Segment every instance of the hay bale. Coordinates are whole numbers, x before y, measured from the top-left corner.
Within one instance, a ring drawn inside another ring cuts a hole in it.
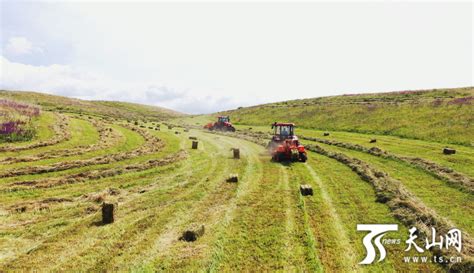
[[[238,182],[238,174],[230,174],[228,178],[227,177],[226,182],[234,182],[232,183]]]
[[[175,134],[180,134],[180,132],[179,131],[175,131]]]
[[[240,149],[238,148],[232,148],[233,152],[233,158],[236,159],[240,159]]]
[[[198,147],[198,141],[192,141],[192,149],[197,149]]]
[[[114,204],[104,202],[102,205],[102,223],[105,224],[109,224],[114,222]]]
[[[447,148],[447,147],[443,149],[443,154],[449,155],[457,153],[456,152],[456,150],[451,148]]]
[[[377,140],[376,139],[372,139],[368,142],[372,143],[376,143]]]
[[[304,184],[302,185],[300,185],[300,191],[303,196],[309,195],[313,195],[313,190],[311,186],[312,185]]]
[[[205,229],[204,225],[200,224],[202,225],[193,224],[184,231],[179,239],[180,240],[186,241],[189,242],[193,242],[197,240],[200,237],[204,235]]]
[[[324,131],[323,136],[329,136],[331,134],[329,132],[325,132]]]
[[[197,140],[197,137],[193,136],[190,136],[189,139],[192,140]]]
[[[174,127],[173,126],[168,125],[168,129],[170,130]]]

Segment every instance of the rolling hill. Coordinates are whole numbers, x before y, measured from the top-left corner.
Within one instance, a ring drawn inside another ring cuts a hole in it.
[[[95,115],[105,117],[111,117],[134,120],[138,119],[161,120],[173,117],[183,116],[184,114],[168,109],[160,107],[125,102],[107,101],[90,101],[40,93],[36,92],[10,91],[0,90],[0,98],[26,102],[41,106],[45,110],[61,112]]]
[[[474,86],[465,88],[443,89],[367,94],[347,95],[296,100],[273,103],[248,107],[242,107],[238,109],[219,113],[225,115],[230,115],[233,123],[243,125],[262,125],[267,126],[276,121],[283,121],[294,122],[300,128],[388,135],[398,136],[408,138],[466,145],[474,145]]]

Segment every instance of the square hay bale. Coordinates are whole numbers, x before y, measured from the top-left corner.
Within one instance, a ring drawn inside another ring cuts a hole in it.
[[[192,149],[197,149],[198,147],[198,141],[192,141]]]
[[[329,136],[331,134],[329,132],[325,132],[324,131],[323,136]]]
[[[233,158],[236,159],[240,159],[240,149],[238,148],[232,148],[233,154]]]
[[[174,127],[173,126],[168,125],[168,129],[170,130]]]
[[[102,205],[102,223],[105,224],[109,224],[114,222],[114,209],[115,205],[111,203],[105,203],[105,201]]]
[[[180,134],[180,132],[179,131],[175,131],[175,134]]]
[[[238,174],[230,174],[228,178],[227,177],[226,182],[230,182],[234,183],[238,182]]]
[[[447,147],[443,149],[443,154],[449,155],[457,153],[456,152],[456,150],[451,148],[447,148]]]
[[[205,229],[204,225],[193,224],[190,226],[184,231],[179,239],[180,240],[186,241],[189,242],[193,242],[197,240],[200,237],[204,235]]]
[[[304,184],[302,185],[300,185],[300,191],[303,196],[312,195],[313,195],[313,190],[311,186],[312,185]]]
[[[192,140],[197,140],[197,137],[193,136],[189,136],[189,139]]]
[[[376,143],[378,141],[376,139],[372,139],[368,142],[372,143]]]

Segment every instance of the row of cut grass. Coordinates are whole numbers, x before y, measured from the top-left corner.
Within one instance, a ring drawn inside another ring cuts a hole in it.
[[[444,182],[426,173],[420,169],[398,161],[382,158],[361,152],[334,146],[318,143],[323,148],[330,151],[340,152],[352,157],[360,159],[368,163],[378,169],[385,172],[390,176],[402,182],[407,188],[411,192],[423,202],[424,204],[433,209],[441,216],[452,221],[464,232],[472,235],[474,231],[474,219],[465,216],[474,214],[474,196],[470,194],[451,187]]]
[[[394,154],[402,156],[417,157],[431,161],[450,168],[474,178],[474,152],[474,148],[467,146],[434,142],[383,135],[366,134],[338,131],[330,131],[330,136],[322,136],[325,131],[300,128],[296,127],[296,134],[301,136],[322,138],[361,145],[368,148],[375,147],[385,150]],[[272,133],[270,126],[248,126],[238,125],[237,128],[243,130],[247,130],[251,127],[252,131],[256,131]],[[445,155],[441,152],[444,147],[450,147],[456,149],[457,153],[454,155]],[[372,139],[376,139],[377,143],[368,143]]]
[[[306,181],[313,186],[315,196],[305,199],[305,205],[311,220],[313,230],[316,238],[318,251],[323,265],[326,271],[338,271],[387,272],[422,271],[442,271],[439,267],[430,264],[426,265],[420,264],[406,264],[402,262],[403,256],[418,254],[414,252],[405,252],[403,243],[409,237],[408,228],[404,226],[393,216],[386,205],[376,202],[375,193],[371,185],[361,179],[349,168],[333,159],[314,153],[310,151],[308,165],[316,173],[317,177],[305,171],[305,167],[301,165],[296,165],[295,170]],[[367,234],[356,230],[356,224],[399,224],[399,231],[387,234],[386,238],[401,238],[402,245],[386,245],[387,257],[384,262],[371,264],[370,266],[362,266],[357,264],[365,257],[365,249],[362,243],[362,238]],[[337,222],[341,223],[339,229],[334,226]],[[349,242],[340,242],[346,238]],[[350,259],[351,255],[355,255],[354,259]],[[318,178],[320,182],[316,183]]]
[[[77,234],[81,238],[89,234],[89,239],[85,240],[78,240],[79,244],[76,249],[67,252],[61,247],[62,253],[56,263],[50,268],[78,268],[77,266],[84,268],[90,267],[96,269],[101,268],[107,264],[107,259],[114,257],[112,256],[103,255],[102,252],[110,253],[111,249],[106,248],[108,244],[118,244],[135,245],[135,241],[129,238],[139,236],[145,231],[156,232],[160,228],[156,225],[161,222],[166,223],[167,215],[171,216],[181,205],[192,206],[194,198],[203,198],[203,192],[199,191],[195,192],[201,186],[206,184],[206,178],[213,177],[218,173],[213,173],[222,167],[217,164],[212,164],[214,170],[209,174],[209,162],[218,162],[207,156],[202,156],[197,151],[193,152],[200,157],[198,162],[192,162],[193,167],[198,169],[191,172],[188,170],[182,170],[178,172],[173,172],[174,177],[166,180],[162,187],[157,187],[140,196],[139,200],[134,199],[121,206],[118,212],[121,221],[110,226],[102,227],[95,231],[86,231],[90,229],[98,229],[86,226],[80,229],[87,234]],[[44,252],[46,260],[49,252],[55,250],[47,247],[48,251]],[[111,248],[116,252],[121,252],[120,248]],[[23,263],[17,263],[23,265],[19,268],[29,268]],[[172,201],[177,199],[183,201],[178,203]],[[65,258],[71,256],[73,262],[69,259]],[[93,236],[91,243],[91,232]],[[190,188],[186,190],[188,184]],[[136,245],[141,247],[142,244]],[[29,261],[27,264],[32,265]],[[187,197],[190,201],[186,201]]]
[[[24,157],[33,156],[41,153],[72,149],[76,147],[81,146],[97,144],[99,140],[99,135],[95,127],[90,122],[83,120],[72,118],[71,117],[70,122],[71,139],[51,146],[35,148],[35,149],[4,153],[1,154],[2,158],[11,157]],[[0,170],[17,168],[34,165],[48,164],[58,162],[65,160],[65,156],[61,158],[56,158],[53,160],[38,160],[33,163],[31,162],[23,162],[4,165],[0,166]]]
[[[138,173],[127,174],[119,177],[109,178],[79,185],[70,185],[66,187],[56,189],[44,192],[56,197],[74,198],[75,202],[71,204],[67,203],[53,207],[50,212],[35,212],[13,215],[10,219],[12,223],[21,223],[23,219],[34,218],[35,223],[31,226],[27,225],[27,229],[21,230],[16,230],[10,229],[4,232],[5,238],[11,238],[19,237],[16,241],[41,241],[50,236],[60,240],[64,233],[71,232],[75,229],[70,225],[82,224],[83,221],[87,221],[92,218],[83,214],[88,205],[87,200],[83,200],[80,196],[87,193],[99,192],[108,187],[115,187],[127,192],[125,199],[129,196],[137,196],[137,194],[131,194],[131,192],[136,191],[141,187],[147,187],[157,183],[156,179],[164,174],[164,178],[176,176],[174,164],[171,166],[165,166],[150,170]],[[168,147],[173,147],[175,151],[179,145],[175,140],[174,143],[168,143]],[[176,139],[173,135],[168,139]],[[162,187],[166,191],[166,183]],[[31,202],[31,198],[25,199]],[[40,195],[41,199],[45,197]],[[166,152],[171,152],[171,149]]]
[[[141,135],[129,129],[116,125],[112,125],[115,129],[120,131],[125,137],[124,142],[110,148],[101,150],[94,151],[79,155],[66,158],[69,160],[78,160],[89,159],[95,157],[108,155],[118,153],[131,151],[138,148],[146,142]],[[52,178],[64,176],[70,174],[86,171],[103,169],[132,162],[143,157],[134,158],[108,164],[96,165],[92,165],[64,170],[39,174],[23,175],[2,179],[0,182],[3,186],[6,183],[44,178]],[[46,160],[44,161],[53,163],[62,162],[60,158],[54,158]],[[33,166],[37,163],[36,161]]]

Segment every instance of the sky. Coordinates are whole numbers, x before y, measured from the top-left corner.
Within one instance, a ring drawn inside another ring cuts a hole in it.
[[[202,2],[172,2],[15,1],[0,0],[1,17],[0,36],[0,89],[35,91],[84,99],[128,101],[160,106],[192,114],[207,113],[270,102],[343,94],[473,86],[473,2],[394,2],[390,1],[362,2]]]

